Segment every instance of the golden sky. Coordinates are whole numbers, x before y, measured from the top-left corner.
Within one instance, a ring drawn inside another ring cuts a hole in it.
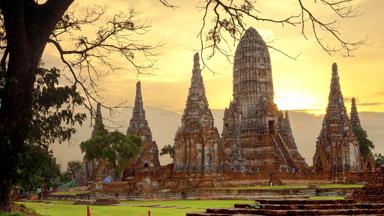
[[[368,45],[362,47],[355,53],[355,57],[346,58],[339,55],[330,56],[324,52],[311,36],[308,40],[301,36],[301,28],[266,23],[248,22],[248,27],[252,26],[257,29],[264,39],[268,41],[274,40],[273,45],[286,52],[293,55],[301,53],[297,60],[293,60],[276,52],[270,51],[271,56],[275,95],[275,101],[280,109],[306,110],[315,114],[323,113],[326,107],[329,90],[332,62],[338,62],[341,85],[348,109],[351,97],[357,97],[359,111],[370,111],[379,112],[384,110],[384,81],[382,73],[384,72],[384,14],[384,0],[358,0],[360,16],[344,20],[337,25],[347,40],[359,40],[368,37]],[[157,0],[94,0],[91,4],[105,5],[110,13],[119,12],[125,12],[132,8],[140,11],[139,20],[148,22],[152,26],[151,31],[139,37],[146,43],[158,44],[163,43],[156,51],[160,54],[154,59],[158,62],[152,70],[152,76],[138,76],[142,83],[143,93],[145,106],[158,107],[169,110],[180,112],[184,108],[191,76],[193,53],[199,50],[200,42],[197,35],[202,23],[202,11],[197,7],[202,5],[203,0],[168,0],[179,7],[175,9],[164,8]],[[232,65],[223,56],[217,55],[208,63],[217,74],[204,69],[203,74],[207,96],[212,109],[223,109],[228,105],[232,94]],[[136,74],[120,56],[114,56],[113,63],[121,67],[121,70],[114,72],[99,80],[100,92],[105,102],[113,104],[122,101],[128,100],[129,104],[133,104],[135,83],[137,79]],[[297,0],[258,0],[257,7],[261,9],[264,16],[274,17],[278,18],[285,14],[298,14]],[[314,12],[323,18],[331,18],[324,7],[315,8]],[[56,57],[52,48],[48,47],[44,60],[48,62]],[[76,11],[80,11],[86,6],[85,2],[78,1],[71,8]],[[306,0],[303,2],[314,2],[311,0]],[[235,45],[231,51],[234,53]]]

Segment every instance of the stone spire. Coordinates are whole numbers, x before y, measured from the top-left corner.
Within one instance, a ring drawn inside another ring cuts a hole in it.
[[[323,126],[335,125],[333,126],[338,128],[336,129],[341,132],[345,129],[343,128],[349,127],[350,129],[350,124],[346,109],[344,103],[344,101],[340,86],[339,79],[337,64],[333,62],[332,69],[332,76],[331,80],[330,91],[328,99],[328,104],[325,117],[324,116]],[[331,123],[336,120],[337,120],[338,124],[337,125]]]
[[[352,127],[355,127],[360,128],[361,126],[361,125],[357,109],[355,98],[353,96],[352,101],[351,108],[351,112],[350,116]]]
[[[93,181],[97,180],[98,177],[102,176],[106,176],[109,174],[106,168],[106,162],[99,159],[89,160],[85,158],[84,157],[84,161],[86,172],[86,176],[87,180],[91,180]],[[95,116],[94,117],[95,123],[94,121],[94,126],[92,132],[91,138],[93,138],[98,135],[102,134],[107,131],[104,127],[103,122],[101,110],[101,104],[97,103]]]
[[[287,110],[285,110],[285,117],[289,122],[289,111]]]
[[[151,131],[148,125],[148,123],[145,116],[145,111],[143,105],[142,95],[141,88],[141,83],[139,80],[136,84],[136,91],[135,102],[129,126],[127,130],[127,135],[136,135],[144,137],[144,139],[148,141],[152,141],[152,136]]]
[[[329,97],[328,98],[328,104],[321,131],[317,141],[316,150],[313,160],[315,170],[319,173],[327,173],[335,179],[342,176],[351,171],[358,171],[360,166],[359,158],[360,156],[358,143],[356,138],[353,133],[351,124],[348,117],[344,103],[343,97],[340,86],[337,66],[335,62],[332,66],[332,74]]]
[[[101,104],[99,103],[97,103],[97,105],[95,117],[95,122],[92,133],[92,137],[95,137],[96,135],[104,130],[105,130],[104,127],[102,119],[101,108]]]
[[[363,143],[372,142],[368,139],[367,132],[362,128],[357,108],[356,101],[354,97],[352,99],[351,106],[350,121],[352,126],[353,132],[354,132],[356,137],[358,137],[359,145],[365,146],[364,145]],[[363,171],[368,172],[373,172],[374,170],[375,165],[375,161],[374,157],[370,148],[366,149],[364,147],[360,149],[361,161],[361,166]],[[363,135],[364,137],[361,136]]]
[[[219,156],[218,147],[220,139],[217,129],[214,126],[214,120],[211,112],[209,108],[207,99],[205,93],[205,89],[201,72],[198,53],[196,53],[193,58],[193,65],[191,83],[187,99],[186,106],[183,113],[181,126],[176,133],[175,138],[175,146],[174,169],[177,172],[191,172],[195,173],[214,172],[218,171],[219,167]]]
[[[141,82],[139,80],[136,84],[136,90],[135,103],[133,109],[132,115],[129,126],[127,130],[127,135],[131,135],[140,136],[142,139],[142,144],[141,151],[139,155],[131,166],[128,170],[135,172],[131,173],[127,172],[124,176],[126,177],[130,176],[134,173],[138,174],[145,170],[146,168],[150,168],[159,167],[160,165],[158,154],[158,148],[156,142],[152,140],[152,134],[146,119],[142,96],[141,86]]]
[[[199,54],[195,53],[193,60],[193,67],[192,72],[191,85],[189,89],[189,93],[187,98],[186,107],[183,114],[182,123],[185,124],[192,119],[197,120],[204,119],[203,123],[209,124],[206,127],[213,127],[213,117],[209,108],[208,101],[205,94],[205,89],[202,76],[201,77],[201,72],[199,60]]]
[[[341,90],[339,81],[338,68],[336,63],[333,63],[332,66],[332,74],[330,90],[328,105],[328,109],[336,108],[337,109],[343,110],[342,114],[346,113],[344,103],[343,96]]]

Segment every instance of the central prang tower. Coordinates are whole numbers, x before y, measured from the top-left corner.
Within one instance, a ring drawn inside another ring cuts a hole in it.
[[[262,107],[257,105],[264,104],[270,102],[273,107],[277,107],[273,103],[273,98],[274,96],[270,58],[267,46],[257,31],[253,28],[249,28],[241,39],[236,50],[233,71],[233,94],[234,100],[241,108],[243,115],[242,121],[243,120],[249,123],[256,117],[257,109]],[[263,125],[257,125],[261,127]]]
[[[223,170],[248,173],[286,172],[290,173],[307,171],[307,165],[298,151],[293,137],[287,111],[285,114],[279,110],[274,102],[274,96],[271,63],[267,45],[256,30],[250,27],[241,38],[235,53],[233,72],[233,100],[225,111],[224,116],[224,125],[221,143],[223,148],[222,159]]]

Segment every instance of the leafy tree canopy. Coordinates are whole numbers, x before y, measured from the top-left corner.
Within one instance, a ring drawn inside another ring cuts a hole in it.
[[[107,160],[109,168],[113,169],[116,177],[120,178],[125,167],[127,166],[131,159],[135,158],[139,152],[141,147],[141,138],[134,136],[127,136],[117,131],[111,132],[105,131],[105,132],[96,134],[95,136],[88,140],[81,143],[80,145],[81,149],[85,154],[85,160],[91,161],[94,160]]]
[[[384,155],[380,154],[381,153],[377,153],[375,154],[374,155],[375,160],[376,164],[376,167],[382,167],[380,166],[384,165]]]
[[[160,155],[166,155],[168,154],[173,160],[175,152],[175,148],[174,145],[172,145],[168,144],[168,145],[163,146],[161,150]]]
[[[353,132],[356,137],[357,137],[359,144],[360,153],[362,154],[364,158],[367,158],[371,152],[371,149],[375,148],[374,147],[374,145],[372,141],[368,139],[367,132],[363,129],[360,127],[353,127]]]
[[[80,173],[81,173],[82,169],[83,163],[79,161],[69,161],[67,165],[67,171],[70,173],[73,178]]]
[[[40,188],[44,183],[47,188],[59,186],[58,185],[61,177],[60,168],[55,159],[52,152],[39,146],[31,145],[26,146],[27,149],[23,156],[24,158],[21,163],[17,171],[20,176],[20,185],[23,191],[34,191],[38,188]]]
[[[54,187],[58,185],[61,176],[59,167],[51,151],[48,150],[50,144],[56,141],[60,143],[69,140],[71,135],[75,133],[74,124],[82,124],[87,115],[75,111],[75,107],[81,105],[84,100],[73,86],[59,86],[58,84],[60,77],[60,72],[57,68],[46,69],[41,67],[36,70],[36,79],[33,91],[32,106],[32,117],[25,142],[24,141],[23,151],[19,155],[20,158],[16,174],[18,180],[17,183],[21,186],[24,191],[33,191],[40,187],[44,184],[48,187]]]
[[[84,99],[77,90],[75,86],[59,86],[60,72],[59,70],[55,68],[47,69],[39,67],[36,72],[36,80],[33,92],[32,113],[32,120],[29,127],[27,136],[26,143],[35,145],[37,144],[45,147],[56,141],[60,143],[66,141],[68,141],[75,132],[74,125],[77,124],[81,125],[86,118],[86,114],[76,112],[75,107],[83,105]]]

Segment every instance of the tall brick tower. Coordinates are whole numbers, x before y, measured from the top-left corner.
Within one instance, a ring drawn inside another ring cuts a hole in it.
[[[307,171],[307,165],[303,158],[298,151],[292,135],[288,116],[279,110],[274,102],[274,95],[271,64],[270,57],[267,45],[257,31],[253,28],[249,28],[241,38],[237,47],[234,59],[233,74],[233,99],[225,110],[224,117],[224,123],[221,144],[223,148],[222,157],[224,171],[231,171],[247,173],[258,173],[281,172],[294,173]]]
[[[214,120],[211,112],[208,103],[205,93],[205,89],[201,72],[198,53],[194,55],[193,62],[192,77],[186,104],[182,118],[181,125],[175,135],[175,146],[174,169],[177,172],[192,173],[200,173],[219,172],[219,144],[220,138],[217,129],[214,125]]]
[[[357,109],[356,101],[354,97],[353,96],[351,104],[351,108],[350,119],[352,127],[356,127],[361,128],[361,125],[359,115]]]
[[[127,135],[133,135],[140,136],[143,140],[141,152],[135,163],[136,171],[140,171],[140,169],[147,168],[159,167],[160,165],[158,153],[158,148],[155,141],[152,140],[152,134],[145,116],[145,112],[143,104],[141,87],[141,83],[139,80],[136,84],[136,91],[135,102],[129,126],[127,130]]]
[[[367,144],[366,142],[371,142],[369,139],[368,141],[367,132],[362,128],[358,112],[355,98],[352,98],[351,107],[350,119],[353,131],[358,140],[360,147],[360,142]],[[361,167],[362,171],[369,172],[374,172],[375,170],[375,160],[370,148],[366,148],[368,147],[366,146],[362,148],[360,148],[360,158]],[[363,138],[365,135],[365,139]]]
[[[360,171],[360,163],[359,144],[353,132],[351,123],[347,114],[339,81],[338,69],[335,62],[332,66],[332,74],[328,104],[321,131],[317,141],[315,154],[313,158],[313,165],[316,172],[321,174],[328,175],[336,180],[343,176],[350,171]]]

